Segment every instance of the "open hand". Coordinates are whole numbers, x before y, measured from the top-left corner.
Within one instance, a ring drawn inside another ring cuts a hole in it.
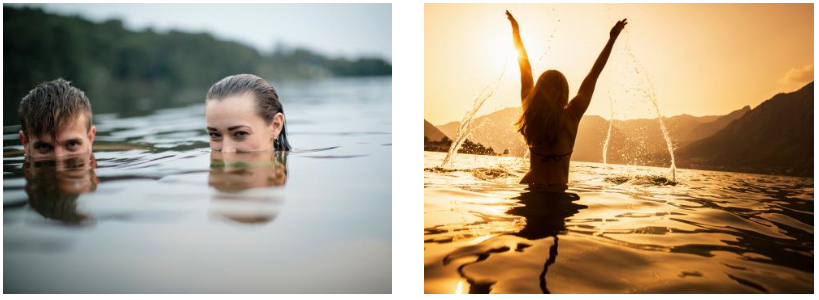
[[[508,10],[506,10],[506,13],[507,17],[511,23],[513,28],[517,29],[518,28],[518,24],[516,20]]]
[[[622,30],[624,29],[625,25],[627,25],[627,19],[623,19],[623,20],[618,21],[613,27],[610,32],[610,38],[617,38]]]

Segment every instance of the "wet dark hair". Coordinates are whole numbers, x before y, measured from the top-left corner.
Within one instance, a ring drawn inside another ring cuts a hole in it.
[[[522,100],[522,112],[517,123],[517,129],[523,136],[528,146],[548,144],[553,142],[563,126],[565,111],[567,106],[569,89],[567,80],[563,74],[556,70],[549,70],[542,73],[530,94]]]
[[[39,84],[26,95],[20,102],[19,113],[23,133],[27,138],[32,134],[39,138],[44,134],[50,135],[52,140],[56,140],[56,136],[59,130],[75,120],[78,115],[82,113],[87,117],[86,128],[90,130],[92,118],[91,105],[83,91],[71,85],[69,81],[60,78],[55,80]]]
[[[257,104],[257,113],[270,125],[277,113],[284,113],[282,105],[274,88],[265,80],[255,75],[249,74],[239,74],[227,77],[217,82],[208,90],[206,99],[221,100],[231,96],[249,93],[253,94]],[[286,116],[282,125],[282,130],[274,142],[274,149],[278,150],[288,151],[292,149],[286,137]]]

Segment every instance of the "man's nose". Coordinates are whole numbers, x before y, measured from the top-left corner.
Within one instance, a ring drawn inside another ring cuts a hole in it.
[[[61,147],[58,146],[54,148],[54,156],[57,157],[62,157],[70,153]]]

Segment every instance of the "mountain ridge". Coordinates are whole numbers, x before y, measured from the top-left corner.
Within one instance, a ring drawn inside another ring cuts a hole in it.
[[[813,95],[814,83],[812,82],[797,91],[777,94],[729,124],[723,129],[680,150],[681,166],[686,167],[731,171],[779,174],[813,177],[813,127],[814,113]]]
[[[807,176],[813,176],[813,81],[799,90],[789,93],[780,93],[765,101],[753,109],[747,105],[724,115],[713,115],[698,117],[685,114],[663,118],[675,151],[678,167],[717,170]],[[656,118],[647,119],[613,120],[607,156],[607,163],[661,166],[670,166],[671,160],[666,142]],[[500,151],[509,150],[510,155],[524,156],[528,150],[522,138],[513,125],[520,114],[520,107],[507,107],[491,113],[474,118],[469,129],[469,139]],[[602,153],[610,121],[600,116],[588,115],[581,119],[572,159],[576,161],[602,162]],[[444,134],[454,139],[460,122],[455,121],[436,126]],[[748,147],[755,149],[744,152],[738,150]],[[777,146],[765,146],[766,141]]]

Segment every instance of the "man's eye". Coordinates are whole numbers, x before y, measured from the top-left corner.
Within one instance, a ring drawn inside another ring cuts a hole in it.
[[[43,151],[50,150],[51,148],[51,146],[49,145],[41,144],[37,144],[36,146],[35,144],[35,149]]]
[[[80,144],[79,142],[75,141],[71,141],[67,143],[67,146],[70,148],[74,148],[79,146]]]

